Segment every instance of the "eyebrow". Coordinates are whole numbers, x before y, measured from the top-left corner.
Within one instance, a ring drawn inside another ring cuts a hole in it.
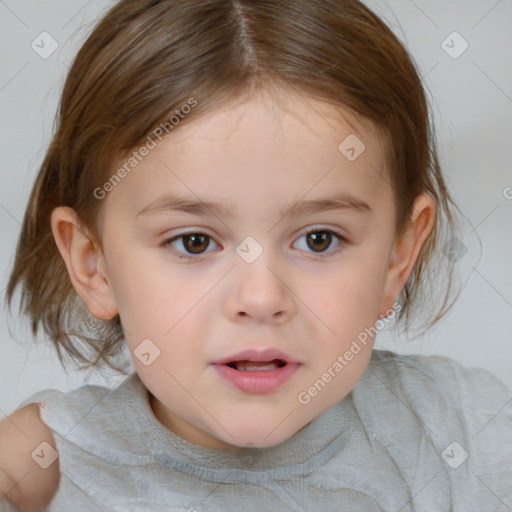
[[[225,218],[231,219],[236,217],[236,208],[231,205],[208,201],[198,201],[195,199],[174,195],[166,195],[157,199],[147,206],[142,209],[137,215],[137,217],[162,212],[183,212],[191,214],[206,216],[212,213]],[[364,201],[346,192],[342,192],[332,197],[303,201],[295,201],[283,207],[280,211],[280,216],[284,217],[288,215],[295,216],[322,211],[343,210],[349,210],[361,213],[372,213],[371,207]]]

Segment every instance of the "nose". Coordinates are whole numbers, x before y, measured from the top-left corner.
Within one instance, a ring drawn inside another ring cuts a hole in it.
[[[292,318],[295,313],[296,303],[290,281],[289,273],[284,272],[282,268],[270,254],[264,252],[257,260],[251,263],[239,260],[230,274],[231,278],[229,285],[230,291],[225,304],[227,315],[234,321],[252,321],[263,324],[281,324]]]

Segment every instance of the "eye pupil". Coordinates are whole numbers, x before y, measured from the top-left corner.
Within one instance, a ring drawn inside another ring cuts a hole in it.
[[[205,250],[208,246],[207,238],[210,238],[206,235],[198,234],[193,234],[191,235],[186,235],[182,238],[184,238],[184,244],[187,250],[191,250],[195,254],[203,252],[199,251],[195,252],[195,249],[199,248]],[[191,241],[191,244],[187,243]],[[201,247],[202,244],[205,247]],[[205,241],[206,239],[206,243],[204,243]]]
[[[332,239],[332,234],[328,232],[324,231],[321,231],[308,234],[308,246],[313,250],[318,249],[321,251],[326,249],[330,246]],[[320,241],[320,245],[314,245],[310,244],[309,241],[312,239],[315,243]]]

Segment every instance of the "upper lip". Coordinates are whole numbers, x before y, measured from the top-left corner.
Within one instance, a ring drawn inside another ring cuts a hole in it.
[[[221,365],[236,361],[242,361],[265,362],[277,359],[283,360],[289,363],[300,363],[300,361],[281,351],[280,350],[271,348],[271,349],[260,350],[252,349],[242,351],[222,359],[213,362],[212,364],[217,364]]]

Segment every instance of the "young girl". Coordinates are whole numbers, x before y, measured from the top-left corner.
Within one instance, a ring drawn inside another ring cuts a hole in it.
[[[486,370],[468,369],[445,357],[405,356],[372,348],[376,332],[392,319],[408,328],[423,312],[427,330],[451,307],[453,260],[441,249],[454,231],[456,210],[441,173],[422,82],[408,52],[380,19],[357,0],[204,0],[122,0],[107,13],[81,48],[69,73],[61,100],[57,129],[30,196],[7,293],[10,305],[17,286],[35,336],[41,328],[51,339],[63,364],[65,356],[85,366],[114,368],[125,342],[136,370],[111,389],[89,384],[66,394],[49,388],[32,396],[0,424],[0,479],[4,510],[91,511],[387,511],[512,511],[512,394]],[[433,275],[447,284],[439,299],[424,293]]]

